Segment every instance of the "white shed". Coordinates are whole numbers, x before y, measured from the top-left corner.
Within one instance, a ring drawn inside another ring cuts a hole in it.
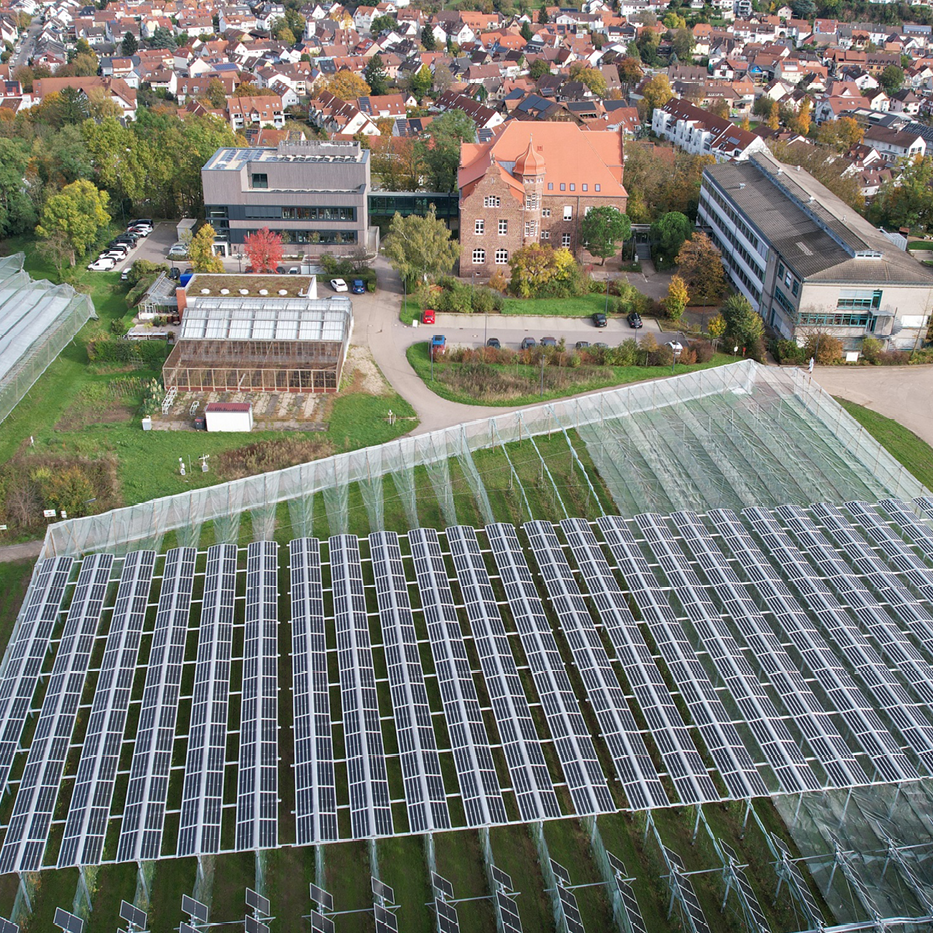
[[[248,432],[252,430],[253,422],[252,405],[248,403],[222,403],[217,402],[208,404],[205,408],[206,428],[207,432]]]

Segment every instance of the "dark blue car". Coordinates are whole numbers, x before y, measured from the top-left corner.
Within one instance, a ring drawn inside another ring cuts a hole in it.
[[[351,292],[354,294],[365,294],[365,282],[361,279],[353,279],[351,285]]]

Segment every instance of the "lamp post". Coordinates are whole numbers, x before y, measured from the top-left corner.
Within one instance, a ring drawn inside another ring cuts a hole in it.
[[[674,375],[676,363],[682,352],[683,346],[678,342],[672,342],[671,346],[672,350],[672,375]]]
[[[606,285],[605,304],[604,311],[608,319],[608,307],[609,289],[609,285],[610,281],[607,272]]]

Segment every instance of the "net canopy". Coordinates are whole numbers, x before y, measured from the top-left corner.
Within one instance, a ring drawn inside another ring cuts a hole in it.
[[[65,284],[55,285],[45,280],[35,282],[23,269],[24,253],[18,253],[0,259],[0,422],[4,421],[42,374],[91,317],[96,317],[91,299]]]

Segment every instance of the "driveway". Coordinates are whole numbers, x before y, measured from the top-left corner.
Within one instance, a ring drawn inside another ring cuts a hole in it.
[[[897,421],[933,446],[933,367],[925,365],[896,367],[846,367],[840,366],[816,367],[813,378],[829,393],[862,405]]]

